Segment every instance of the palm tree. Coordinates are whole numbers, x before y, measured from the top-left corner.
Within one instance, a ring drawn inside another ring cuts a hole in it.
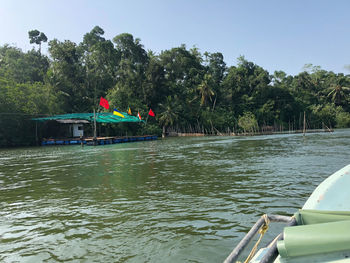
[[[340,79],[337,84],[335,84],[331,85],[330,90],[330,91],[327,96],[327,97],[331,97],[332,100],[336,106],[339,106],[343,104],[344,100],[346,100],[348,94],[350,90],[350,88],[342,85],[344,81],[342,80],[344,79]]]
[[[212,88],[214,86],[214,82],[213,78],[211,74],[205,74],[202,82],[197,88],[200,94],[201,98],[201,102],[200,104],[201,106],[206,105],[208,100],[212,101],[212,96],[216,95],[215,94]]]
[[[177,122],[178,116],[178,112],[177,114],[178,107],[176,104],[176,97],[175,95],[173,99],[171,96],[168,96],[167,95],[165,104],[160,103],[159,105],[162,111],[159,115],[159,119],[158,117],[159,122],[163,125],[163,135],[161,136],[165,137],[166,132],[166,128],[173,125],[176,120]]]

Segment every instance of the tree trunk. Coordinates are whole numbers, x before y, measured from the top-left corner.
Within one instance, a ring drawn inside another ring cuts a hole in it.
[[[163,138],[167,137],[166,136],[166,128],[163,124],[162,137]]]
[[[216,102],[217,97],[216,96],[213,104],[212,111],[213,112],[215,108]]]

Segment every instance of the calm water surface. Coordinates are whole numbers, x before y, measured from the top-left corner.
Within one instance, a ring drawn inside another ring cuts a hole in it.
[[[305,139],[302,135],[282,135],[247,137],[214,137],[176,138],[156,141],[92,147],[69,146],[28,148],[0,150],[0,262],[222,262],[244,234],[263,212],[290,215],[300,208],[317,185],[335,171],[350,163],[350,130],[340,130],[333,133],[307,134]],[[277,230],[271,230],[270,239]]]

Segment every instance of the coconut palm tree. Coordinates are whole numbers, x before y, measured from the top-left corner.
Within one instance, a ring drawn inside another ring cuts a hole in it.
[[[197,88],[200,94],[201,100],[200,106],[206,105],[208,100],[212,102],[212,98],[215,94],[213,90],[213,87],[215,83],[211,74],[205,74],[204,77],[203,81],[199,84],[198,88]]]
[[[171,96],[167,96],[164,104],[162,103],[159,104],[161,111],[158,118],[159,122],[163,125],[163,137],[165,137],[166,132],[166,128],[173,125],[177,120],[178,118],[178,107],[176,103],[176,97],[175,95],[173,99]]]
[[[337,84],[333,84],[329,89],[330,91],[327,96],[328,97],[330,97],[336,106],[340,106],[340,105],[344,104],[344,100],[346,101],[350,91],[350,88],[348,87],[343,86],[344,81],[345,81],[344,79],[340,79]]]

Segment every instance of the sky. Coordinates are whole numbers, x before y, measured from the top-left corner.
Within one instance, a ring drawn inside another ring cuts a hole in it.
[[[79,0],[0,0],[0,45],[9,44],[28,52],[33,46],[29,42],[28,31],[35,29],[45,33],[49,40],[56,39],[61,41],[70,40],[80,44],[84,35],[98,25],[105,31],[105,38],[110,39],[122,33],[129,33],[140,39],[145,49],[153,51],[158,54],[163,50],[167,50],[185,44],[188,49],[195,46],[202,53],[222,52],[227,66],[237,65],[237,57],[243,55],[248,60],[266,69],[271,75],[276,70],[282,70],[291,75],[295,75],[303,71],[304,65],[310,63],[328,71],[350,74],[350,70],[344,67],[350,64],[350,0],[295,0],[291,1],[283,0],[168,0]],[[41,48],[47,52],[47,42]]]

